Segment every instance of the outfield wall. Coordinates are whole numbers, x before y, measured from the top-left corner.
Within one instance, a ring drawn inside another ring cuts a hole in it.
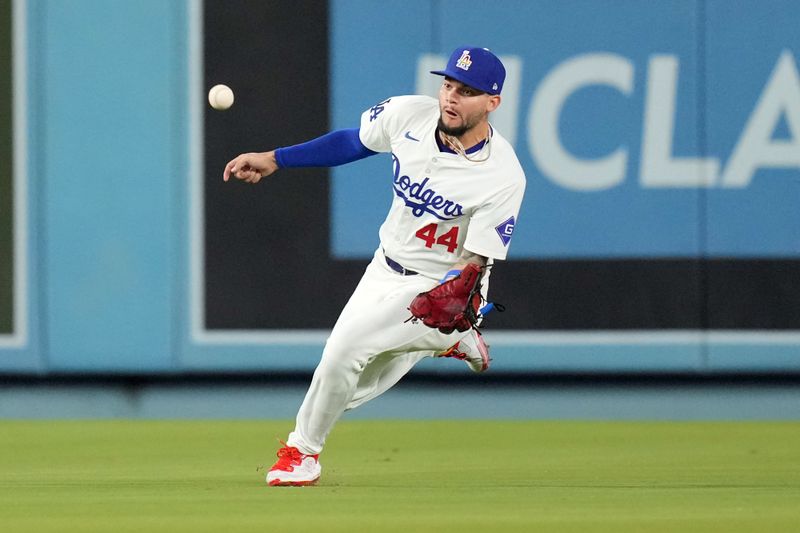
[[[377,229],[391,197],[388,155],[333,169],[290,170],[256,187],[221,182],[221,168],[236,153],[299,142],[334,128],[357,126],[360,111],[396,93],[435,93],[437,78],[426,73],[459,44],[486,44],[506,60],[509,76],[494,125],[514,144],[528,177],[528,189],[508,261],[496,266],[492,292],[509,310],[487,320],[497,370],[512,371],[623,372],[800,371],[800,39],[795,28],[800,5],[790,1],[702,0],[649,3],[634,1],[503,1],[491,5],[471,0],[257,2],[6,0],[0,3],[2,44],[0,67],[12,105],[0,115],[4,164],[0,166],[0,371],[48,373],[62,372],[307,371],[313,368],[326,335],[377,244]],[[208,109],[204,92],[215,83],[229,83],[237,93],[234,108],[223,113]],[[429,371],[458,371],[458,366],[424,364]]]

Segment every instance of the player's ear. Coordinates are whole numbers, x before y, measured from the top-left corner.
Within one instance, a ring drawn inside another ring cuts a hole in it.
[[[501,104],[501,99],[500,95],[490,95],[490,98],[488,99],[486,108],[487,112],[491,112],[495,110]]]

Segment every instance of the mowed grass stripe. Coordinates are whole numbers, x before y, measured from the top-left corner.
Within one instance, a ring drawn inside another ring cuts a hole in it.
[[[365,531],[795,531],[800,518],[800,422],[343,421],[334,429],[322,458],[323,478],[319,486],[306,488],[269,488],[263,483],[264,469],[271,465],[278,442],[292,429],[292,421],[14,421],[0,422],[0,526],[5,531],[270,531],[274,530]]]

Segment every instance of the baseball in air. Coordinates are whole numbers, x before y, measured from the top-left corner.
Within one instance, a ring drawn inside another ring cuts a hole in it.
[[[219,110],[225,110],[231,107],[234,101],[234,93],[227,85],[221,84],[217,84],[210,89],[208,95],[209,104],[210,104],[212,108]]]

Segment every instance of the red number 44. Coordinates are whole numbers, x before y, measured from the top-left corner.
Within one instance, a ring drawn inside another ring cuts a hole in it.
[[[436,233],[438,229],[438,224],[432,223],[416,231],[416,236],[424,241],[427,248],[432,248],[434,244],[442,245],[447,247],[447,251],[451,253],[455,251],[457,247],[457,240],[459,227],[455,226],[446,232],[437,237]]]

